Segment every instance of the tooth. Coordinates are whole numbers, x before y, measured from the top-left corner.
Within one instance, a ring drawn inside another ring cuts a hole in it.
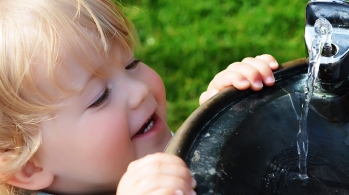
[[[154,121],[151,121],[149,125],[148,125],[144,131],[144,133],[148,132],[153,126],[154,125]]]

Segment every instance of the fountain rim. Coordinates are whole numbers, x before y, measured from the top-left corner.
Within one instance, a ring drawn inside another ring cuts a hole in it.
[[[199,135],[201,128],[197,128],[207,125],[214,116],[207,113],[216,113],[228,105],[225,103],[230,100],[233,104],[233,99],[239,99],[242,93],[245,98],[246,94],[256,93],[251,90],[240,91],[233,87],[228,87],[205,102],[192,112],[189,116],[179,128],[174,135],[170,141],[165,149],[165,153],[177,155],[178,156],[185,160],[190,150],[191,144],[195,142],[196,135]],[[286,78],[297,74],[306,73],[308,66],[308,58],[300,58],[298,59],[292,60],[282,64],[279,67],[274,73],[276,81],[277,82]]]

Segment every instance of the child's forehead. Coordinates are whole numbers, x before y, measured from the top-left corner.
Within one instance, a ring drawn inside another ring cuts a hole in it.
[[[91,45],[86,41],[76,48],[63,47],[59,48],[59,53],[54,67],[51,67],[44,62],[37,65],[35,69],[35,73],[40,81],[38,84],[41,89],[47,93],[51,94],[60,95],[66,91],[79,91],[83,89],[88,82],[90,80],[95,77],[104,77],[108,76],[111,67],[124,67],[133,57],[132,52],[124,47],[120,44],[113,45],[106,51],[93,45]]]

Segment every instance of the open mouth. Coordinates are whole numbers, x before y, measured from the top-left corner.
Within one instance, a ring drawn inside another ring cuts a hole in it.
[[[140,129],[134,136],[140,135],[145,133],[151,130],[154,125],[154,120],[151,116],[144,124]]]

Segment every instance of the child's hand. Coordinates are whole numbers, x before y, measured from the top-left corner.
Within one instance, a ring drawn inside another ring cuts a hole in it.
[[[192,179],[190,172],[188,168],[182,159],[174,155],[167,154],[161,153],[156,153],[145,157],[131,163],[128,167],[127,172],[123,176],[120,181],[117,190],[117,195],[159,195],[157,194],[166,195],[196,195],[195,191],[192,189],[196,187],[196,183],[194,179]]]
[[[275,82],[272,70],[276,70],[278,68],[278,64],[274,57],[268,54],[264,54],[253,58],[249,57],[244,59],[240,62],[236,62],[230,65],[224,70],[216,75],[209,85],[206,91],[201,94],[200,99],[200,105],[217,93],[227,87],[232,86],[240,90],[244,90],[250,88],[255,91],[261,90],[263,86],[263,82],[267,86],[272,86]]]

